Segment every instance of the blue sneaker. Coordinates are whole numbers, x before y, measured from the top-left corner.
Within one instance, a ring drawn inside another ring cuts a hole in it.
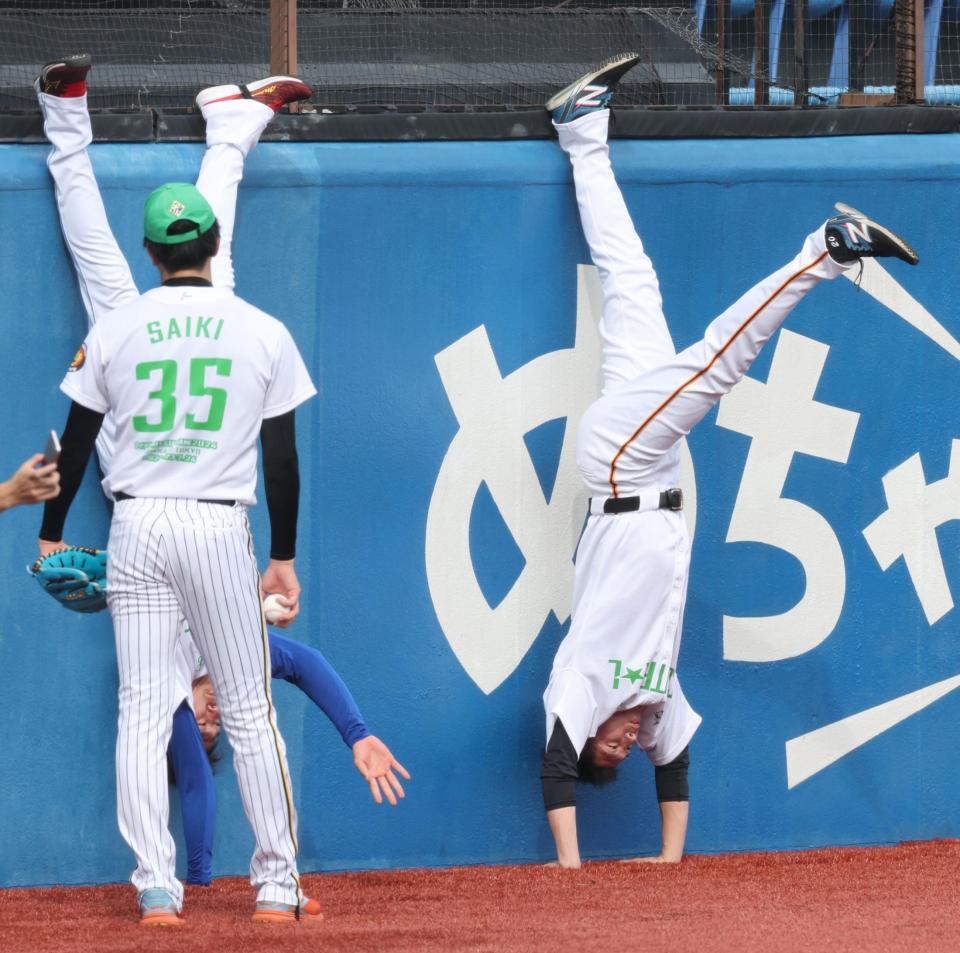
[[[144,926],[167,926],[180,927],[183,923],[174,900],[166,890],[159,888],[149,888],[139,895],[140,923]]]
[[[546,110],[550,113],[554,122],[558,124],[568,123],[587,114],[608,108],[613,91],[617,83],[626,72],[639,62],[642,57],[635,53],[623,53],[609,59],[593,70],[585,74],[549,99],[545,105]]]
[[[908,243],[888,229],[851,207],[837,202],[834,207],[840,214],[829,219],[825,227],[825,238],[827,249],[832,259],[840,263],[848,263],[867,257],[896,257],[912,265],[918,264],[919,256]]]

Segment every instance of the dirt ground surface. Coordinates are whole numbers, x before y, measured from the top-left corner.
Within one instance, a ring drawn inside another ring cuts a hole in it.
[[[703,953],[783,953],[923,951],[929,953],[960,950],[960,841],[934,841],[889,847],[687,857],[680,866],[587,863],[579,872],[534,866],[488,867],[304,876],[305,890],[323,904],[327,915],[321,924],[266,928],[249,922],[254,897],[248,884],[240,878],[220,879],[210,888],[187,887],[182,927],[149,929],[139,926],[132,888],[127,885],[0,890],[0,952],[7,953],[65,953],[69,951],[189,951],[193,952],[310,950],[393,953],[401,951],[509,951],[664,950]]]

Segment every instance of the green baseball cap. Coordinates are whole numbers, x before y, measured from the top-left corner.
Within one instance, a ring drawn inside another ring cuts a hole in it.
[[[147,239],[158,244],[172,245],[194,240],[209,230],[217,220],[208,202],[192,183],[167,183],[154,190],[146,200],[144,211],[144,234]],[[189,221],[197,227],[179,234],[168,234],[169,225],[179,221]]]

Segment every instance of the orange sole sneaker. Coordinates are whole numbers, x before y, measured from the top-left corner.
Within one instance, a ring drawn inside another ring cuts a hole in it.
[[[177,928],[183,926],[184,923],[183,918],[175,914],[167,913],[155,913],[143,915],[140,920],[140,925],[147,927],[170,927]]]
[[[300,909],[300,917],[297,917],[295,908],[291,905],[278,903],[258,903],[251,918],[252,922],[267,925],[314,925],[323,921],[323,911],[318,902],[314,900],[305,900]]]

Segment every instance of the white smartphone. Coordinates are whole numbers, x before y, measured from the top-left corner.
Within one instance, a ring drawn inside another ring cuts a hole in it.
[[[44,451],[44,464],[57,463],[60,455],[61,447],[57,433],[53,430],[50,430]]]

